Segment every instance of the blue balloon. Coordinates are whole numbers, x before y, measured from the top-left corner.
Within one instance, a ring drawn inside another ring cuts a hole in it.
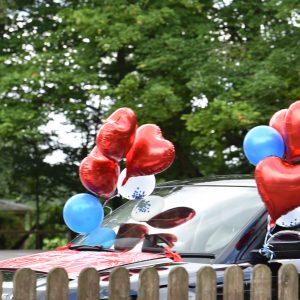
[[[269,126],[262,125],[253,128],[247,133],[244,139],[243,146],[244,152],[250,163],[256,166],[260,161],[269,156],[275,156],[283,158],[284,154],[285,147],[283,139],[279,132],[275,129]]]
[[[91,246],[101,245],[102,246],[105,248],[110,248],[114,243],[116,237],[116,233],[112,229],[104,227],[103,228],[99,227],[93,231],[86,237],[85,244]]]
[[[65,204],[63,210],[63,217],[66,224],[72,231],[79,233],[89,233],[96,229],[103,221],[104,213],[102,205],[98,199],[95,196],[88,194],[83,193],[72,196]]]

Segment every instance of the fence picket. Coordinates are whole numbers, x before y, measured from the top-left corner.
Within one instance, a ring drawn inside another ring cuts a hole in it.
[[[13,281],[13,299],[16,300],[36,300],[36,276],[35,272],[30,269],[26,268],[22,268],[22,269],[17,270],[14,276]]]
[[[96,270],[95,268],[86,268],[80,272],[78,286],[78,300],[99,300],[100,288],[100,279],[99,274]]]
[[[3,286],[2,288],[3,282],[3,274],[0,270],[0,298],[1,300],[1,296],[3,291]]]
[[[297,300],[298,298],[298,288],[299,290],[298,281],[298,274],[297,270],[295,266],[291,264],[287,264],[280,267],[278,274],[278,300]]]
[[[196,300],[215,300],[216,298],[216,274],[212,267],[205,266],[200,269],[197,273],[196,295]]]
[[[181,267],[178,267],[170,271],[168,279],[168,299],[171,300],[187,300],[188,298],[188,274],[185,268]]]
[[[47,280],[47,288],[46,299],[49,300],[58,300],[56,299],[64,300],[68,300],[69,285],[68,287],[69,281],[68,276],[66,270],[62,268],[56,268],[52,270],[48,273]]]
[[[251,278],[251,300],[271,300],[272,280],[272,276],[270,268],[265,265],[256,265],[253,269],[253,270]]]
[[[138,300],[158,300],[159,298],[159,277],[158,273],[155,268],[151,267],[145,269],[140,273],[139,278],[139,279]]]
[[[109,281],[109,300],[128,300],[129,298],[129,292],[130,286],[129,277],[129,273],[127,269],[123,267],[118,267],[110,274]]]
[[[244,298],[243,291],[244,293],[243,280],[243,272],[241,268],[237,266],[232,266],[228,268],[227,268],[224,275],[224,283],[223,294],[224,300],[243,300]]]

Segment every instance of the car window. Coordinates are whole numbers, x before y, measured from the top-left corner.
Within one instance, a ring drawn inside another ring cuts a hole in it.
[[[158,248],[166,245],[179,252],[192,253],[204,252],[217,254],[223,250],[245,227],[254,217],[259,215],[264,207],[256,188],[248,187],[214,186],[195,185],[191,186],[157,188],[153,194],[146,199],[138,201],[129,201],[106,218],[101,227],[109,227],[117,233],[117,238],[113,247],[129,251],[142,251],[146,238],[150,244],[155,242]],[[85,244],[86,236],[81,236],[75,243]]]

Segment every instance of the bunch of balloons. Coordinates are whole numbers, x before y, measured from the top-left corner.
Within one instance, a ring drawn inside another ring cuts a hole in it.
[[[104,121],[97,134],[95,147],[91,151],[88,156],[83,159],[79,168],[79,175],[81,182],[86,189],[95,195],[107,200],[117,192],[127,199],[132,200],[140,200],[151,194],[155,187],[155,174],[162,172],[172,164],[175,156],[175,149],[172,143],[164,138],[159,127],[154,124],[145,124],[138,127],[136,115],[131,109],[125,107],[117,110]],[[96,239],[94,237],[101,235],[106,237],[105,240],[109,246],[109,241],[113,240],[114,233],[110,232],[107,228],[100,228],[103,218],[103,208],[97,197],[89,194],[79,194],[70,198],[64,206],[63,215],[65,222],[69,228],[75,232],[82,233],[90,233],[90,243],[94,243]],[[120,169],[119,162],[124,159],[126,160],[126,167],[120,174]]]
[[[299,209],[300,203],[300,139],[300,101],[296,101],[290,105],[288,109],[283,109],[275,113],[271,118],[269,122],[269,126],[258,126],[250,130],[245,137],[243,146],[245,155],[252,164],[256,166],[255,171],[255,178],[259,192],[263,200],[273,222],[274,220],[279,225],[286,227],[300,225],[300,216],[294,217],[300,213]]]
[[[108,199],[114,194],[118,185],[119,193],[127,199],[131,199],[134,191],[130,192],[126,189],[133,190],[125,185],[130,178],[136,177],[136,179],[131,181],[130,186],[132,187],[134,180],[136,188],[141,179],[141,184],[145,186],[145,182],[148,178],[151,187],[153,182],[153,177],[148,177],[142,179],[137,177],[160,173],[169,167],[173,162],[175,155],[175,148],[171,142],[163,138],[160,128],[154,124],[145,124],[138,127],[136,115],[130,108],[120,108],[113,113],[103,124],[98,131],[96,139],[96,146],[86,158],[81,163],[79,173],[81,181],[87,190],[103,198]],[[122,159],[126,159],[126,169],[122,175],[122,182],[118,184],[120,174],[119,163]],[[127,191],[122,193],[125,189]]]

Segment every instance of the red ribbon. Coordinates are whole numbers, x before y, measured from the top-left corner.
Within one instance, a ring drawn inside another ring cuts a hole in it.
[[[165,255],[166,257],[171,259],[175,262],[180,262],[182,261],[182,257],[177,253],[173,252],[170,248],[166,248],[164,249],[165,251]]]
[[[69,250],[72,245],[73,244],[67,244],[67,245],[63,247],[59,247],[54,250],[59,251]]]

